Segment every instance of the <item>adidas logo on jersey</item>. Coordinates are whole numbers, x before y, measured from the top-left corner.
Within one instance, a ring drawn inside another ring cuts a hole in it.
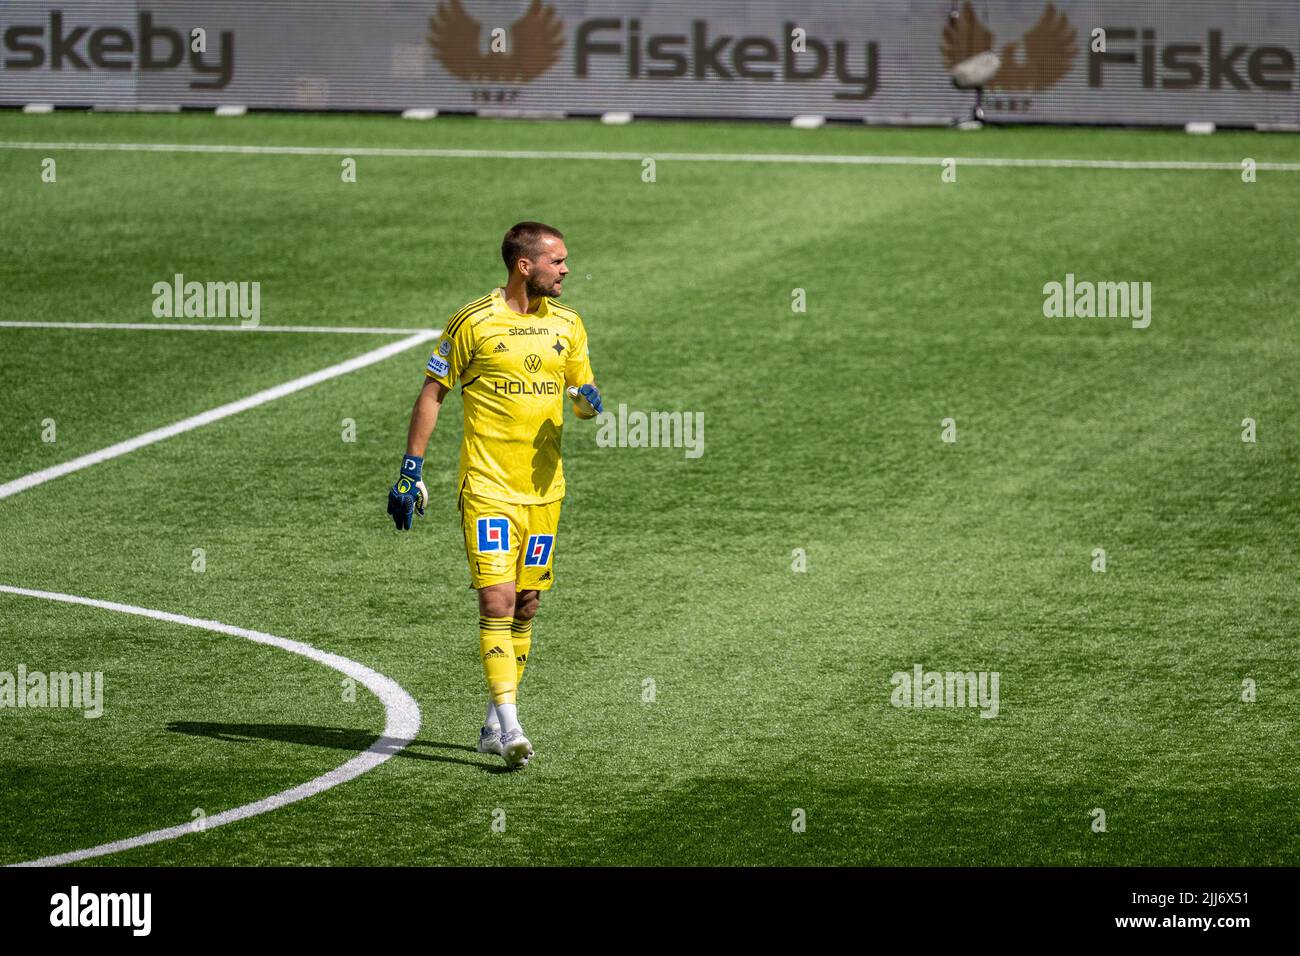
[[[504,342],[499,342],[495,349],[493,350],[493,354],[508,352],[509,350]]]

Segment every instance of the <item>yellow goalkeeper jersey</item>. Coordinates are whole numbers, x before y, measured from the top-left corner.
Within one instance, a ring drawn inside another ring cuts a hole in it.
[[[464,433],[459,460],[458,489],[484,497],[522,504],[540,504],[563,498],[565,491],[561,452],[565,388],[593,382],[586,331],[578,312],[546,296],[535,314],[518,314],[507,305],[500,287],[465,306],[448,321],[426,368],[426,374],[451,390],[459,379],[463,401]]]

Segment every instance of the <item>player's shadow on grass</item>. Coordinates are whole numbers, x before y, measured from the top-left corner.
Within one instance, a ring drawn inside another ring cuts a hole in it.
[[[478,754],[475,746],[416,739],[400,750],[386,738],[369,731],[346,728],[285,724],[246,724],[173,721],[166,726],[169,731],[236,743],[257,739],[307,746],[324,747],[357,753],[369,750],[378,742],[384,751],[393,753],[395,757],[454,763],[491,770],[509,771],[506,767],[485,766],[482,761],[411,751],[416,746]],[[487,759],[500,759],[484,754]]]

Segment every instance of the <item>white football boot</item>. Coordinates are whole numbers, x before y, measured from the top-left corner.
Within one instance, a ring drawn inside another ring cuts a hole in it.
[[[531,743],[524,735],[522,730],[513,730],[502,735],[500,742],[503,757],[508,767],[512,769],[521,769],[527,766],[528,761],[534,753]]]
[[[503,755],[501,731],[499,727],[483,726],[480,731],[480,735],[476,752]]]

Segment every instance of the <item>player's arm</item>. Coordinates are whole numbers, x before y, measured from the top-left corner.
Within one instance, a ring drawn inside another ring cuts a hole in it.
[[[397,530],[410,530],[413,514],[424,515],[428,492],[422,480],[422,467],[426,449],[435,427],[442,401],[448,390],[447,386],[431,377],[426,377],[425,383],[415,401],[408,430],[407,449],[398,478],[389,493],[388,512],[393,518]]]
[[[424,384],[414,404],[408,431],[406,451],[407,457],[418,457],[422,460],[427,449],[428,443],[434,431],[441,404],[449,389],[445,384],[431,377],[426,377]]]
[[[594,377],[590,362],[587,338],[585,327],[579,318],[575,333],[575,341],[565,368],[566,390],[572,401],[575,413],[580,419],[592,419],[603,411],[603,402],[599,391],[595,384]]]
[[[443,399],[472,357],[472,336],[469,329],[461,330],[465,323],[456,324],[455,317],[449,324],[455,331],[442,335],[425,368],[425,382],[414,404],[408,429],[406,449],[398,479],[388,494],[388,514],[393,518],[397,530],[410,530],[414,514],[424,515],[427,491],[422,480],[422,471],[424,456],[435,426]]]

